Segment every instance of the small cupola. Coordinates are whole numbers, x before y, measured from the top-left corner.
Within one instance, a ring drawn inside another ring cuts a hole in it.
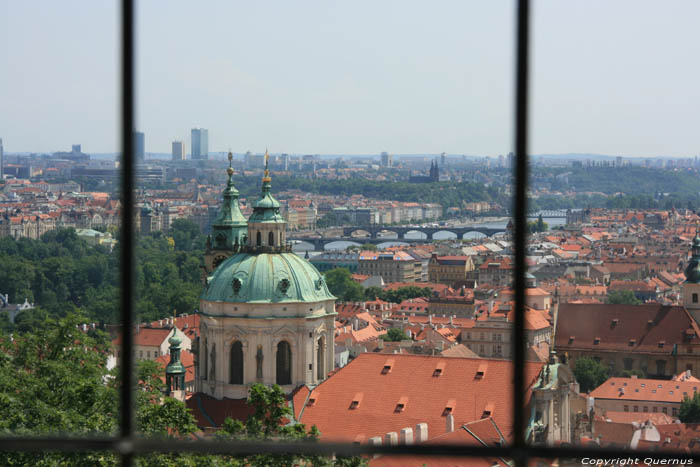
[[[271,194],[271,178],[269,174],[269,155],[266,149],[265,158],[265,169],[262,184],[261,196],[253,205],[253,212],[248,220],[248,245],[251,250],[255,252],[279,252],[286,249],[286,222],[280,213],[281,205]]]

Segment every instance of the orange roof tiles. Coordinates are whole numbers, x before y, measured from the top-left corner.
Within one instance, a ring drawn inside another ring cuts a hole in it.
[[[323,441],[352,441],[359,435],[363,435],[364,439],[379,436],[424,422],[428,424],[430,438],[445,432],[445,409],[452,400],[452,413],[457,424],[479,420],[488,404],[493,404],[493,419],[503,430],[504,435],[509,437],[512,430],[512,362],[503,360],[452,358],[406,355],[391,355],[393,363],[389,372],[383,371],[387,359],[386,355],[364,353],[359,356],[313,390],[312,395],[317,391],[324,395],[314,406],[305,408],[300,421],[308,426],[315,425],[319,428]],[[541,370],[543,364],[527,362],[526,367],[526,379],[529,388]],[[353,395],[359,392],[373,395],[364,399],[359,407],[351,408]],[[396,411],[396,402],[399,397],[407,397],[407,403],[401,412]],[[436,364],[442,360],[445,366],[439,377],[433,376]],[[481,378],[477,378],[477,368],[486,366],[486,371]],[[526,399],[530,397],[529,390]]]
[[[684,397],[692,397],[700,386],[699,382],[685,382],[650,379],[613,377],[609,379],[591,392],[590,395],[597,399],[608,399],[629,401],[656,402],[662,402],[681,403]]]

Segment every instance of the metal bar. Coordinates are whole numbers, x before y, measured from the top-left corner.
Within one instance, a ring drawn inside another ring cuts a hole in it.
[[[121,112],[121,182],[122,200],[121,204],[122,224],[120,241],[121,253],[121,289],[122,347],[121,372],[122,379],[120,416],[120,435],[123,441],[128,447],[128,440],[133,437],[134,429],[133,394],[134,390],[133,363],[133,249],[133,223],[134,201],[133,195],[134,181],[134,146],[133,142],[134,124],[134,21],[133,0],[121,0],[121,95],[122,99]],[[122,464],[129,467],[132,463],[131,452],[122,452]]]
[[[514,333],[513,337],[514,347],[514,375],[513,408],[514,431],[513,444],[517,453],[514,459],[517,465],[523,466],[527,465],[528,452],[525,437],[526,422],[525,417],[525,340],[524,323],[526,256],[526,242],[527,238],[526,225],[527,201],[526,197],[527,181],[527,134],[528,90],[529,18],[529,0],[519,0],[517,10],[516,102],[515,107],[515,189],[514,218],[515,294]]]

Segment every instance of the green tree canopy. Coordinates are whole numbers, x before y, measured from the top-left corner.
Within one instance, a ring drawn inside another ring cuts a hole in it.
[[[679,414],[679,418],[681,422],[686,423],[700,423],[700,393],[696,392],[690,399],[687,395],[681,403]]]
[[[362,286],[353,280],[350,271],[345,268],[337,268],[329,270],[325,274],[325,279],[331,293],[336,296],[339,300],[347,302],[360,301],[364,300],[364,291]]]
[[[603,364],[593,359],[584,357],[576,360],[574,366],[574,375],[580,386],[581,392],[589,392],[599,386],[609,378],[609,368]]]
[[[606,302],[610,304],[624,304],[635,305],[643,303],[635,296],[634,292],[627,290],[623,290],[621,291],[616,291],[608,292]]]
[[[410,339],[401,329],[395,328],[390,328],[386,334],[380,336],[380,338],[386,341],[398,342],[398,341]]]

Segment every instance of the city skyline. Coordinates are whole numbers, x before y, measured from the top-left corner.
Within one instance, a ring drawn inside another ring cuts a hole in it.
[[[494,155],[510,152],[512,137],[513,48],[514,4],[445,3],[426,11],[420,3],[387,3],[373,9],[372,18],[365,14],[369,5],[324,3],[278,4],[273,16],[267,8],[211,2],[193,10],[184,3],[172,2],[167,10],[155,2],[141,4],[138,12],[137,127],[149,135],[148,152],[167,153],[172,139],[182,139],[196,122],[215,133],[217,145],[210,152],[226,151],[229,146],[243,150],[269,146],[288,153],[374,154],[386,149],[393,153],[436,153]],[[698,52],[691,21],[698,6],[687,1],[659,8],[652,2],[589,3],[583,7],[538,1],[533,8],[533,36],[531,153],[583,153],[683,157],[694,155],[700,142],[693,127],[694,111],[700,101],[691,78],[697,75],[697,66],[690,58]],[[39,14],[33,5],[7,4],[0,5],[0,25],[9,45],[0,49],[0,59],[11,72],[0,77],[0,97],[8,109],[0,118],[6,152],[52,152],[78,141],[95,154],[118,151],[118,50],[116,5],[74,1],[59,6],[47,2]],[[186,32],[176,38],[165,32],[180,24]],[[371,34],[359,34],[361,24]],[[33,34],[22,34],[31,25]]]

